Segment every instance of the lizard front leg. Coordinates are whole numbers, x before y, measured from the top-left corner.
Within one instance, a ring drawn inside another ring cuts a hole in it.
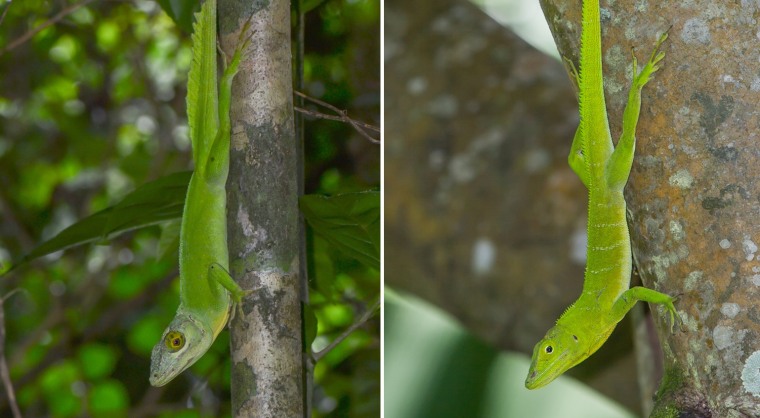
[[[212,263],[208,271],[209,279],[218,283],[224,287],[230,294],[235,309],[232,310],[232,318],[234,314],[237,310],[242,316],[242,302],[243,298],[253,293],[253,290],[244,290],[234,280],[224,267],[217,263]]]
[[[638,301],[664,305],[669,312],[671,325],[671,333],[677,318],[680,319],[674,306],[674,298],[663,293],[645,287],[637,286],[625,291],[614,303],[610,312],[611,320],[615,323],[619,322],[634,305]]]

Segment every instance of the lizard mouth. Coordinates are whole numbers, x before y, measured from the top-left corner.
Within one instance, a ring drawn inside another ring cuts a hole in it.
[[[534,369],[535,364],[532,364],[531,369],[534,371],[527,376],[525,383],[525,387],[529,389],[538,389],[550,383],[570,367],[562,366],[568,364],[564,361],[570,354],[569,350],[566,350],[561,353],[550,363],[540,371]]]
[[[170,368],[162,374],[157,371],[152,370],[149,378],[150,384],[155,387],[163,386],[172,380],[183,371],[189,367],[195,359],[194,357],[187,357],[181,363],[177,364],[169,365]]]

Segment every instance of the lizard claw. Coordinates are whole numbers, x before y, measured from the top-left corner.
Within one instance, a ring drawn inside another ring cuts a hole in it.
[[[667,303],[665,305],[668,311],[670,318],[670,332],[673,333],[673,328],[678,324],[679,331],[682,324],[681,318],[674,306],[674,302],[676,301],[677,297],[671,297],[671,300]]]
[[[231,66],[237,68],[242,57],[242,56],[251,44],[253,33],[249,33],[249,31],[253,17],[253,14],[243,26],[240,31],[236,48],[231,59],[227,56],[221,47],[219,41],[217,41],[217,49],[222,56],[223,70],[225,70]]]
[[[232,297],[232,304],[233,306],[230,313],[230,317],[229,322],[231,323],[236,316],[236,314],[242,317],[244,316],[243,306],[242,305],[243,299],[249,296],[254,293],[260,289],[255,289],[253,290],[242,290],[239,292],[231,295]]]
[[[661,68],[657,64],[665,58],[665,53],[658,50],[668,37],[669,28],[658,40],[653,51],[652,52],[649,60],[642,70],[636,76],[637,64],[635,54],[633,58],[634,76],[634,84],[637,86],[642,87],[649,81],[652,74]]]

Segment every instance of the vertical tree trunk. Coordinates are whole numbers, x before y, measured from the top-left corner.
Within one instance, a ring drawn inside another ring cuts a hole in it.
[[[256,289],[243,303],[243,315],[235,318],[231,325],[232,379],[232,409],[235,417],[302,417],[304,413],[303,400],[301,312],[299,289],[298,189],[297,148],[293,122],[290,34],[290,3],[284,0],[258,1],[236,0],[219,0],[219,26],[223,49],[230,55],[244,22],[253,15],[249,32],[252,40],[233,88],[231,117],[232,123],[231,167],[228,183],[228,224],[231,273],[244,289]]]
[[[659,34],[670,28],[670,36],[662,50],[667,54],[653,80],[644,88],[634,164],[626,190],[634,257],[645,286],[679,297],[675,305],[684,324],[672,334],[661,309],[657,309],[657,324],[665,355],[664,376],[658,390],[652,417],[760,417],[760,311],[757,306],[760,283],[760,224],[757,217],[760,192],[759,133],[760,78],[758,74],[757,21],[760,9],[756,2],[674,1],[642,2],[631,0],[601,1],[605,87],[613,139],[619,135],[626,96],[631,76],[629,50],[634,46],[641,63],[645,61]],[[575,59],[580,28],[580,0],[541,0],[562,54]]]

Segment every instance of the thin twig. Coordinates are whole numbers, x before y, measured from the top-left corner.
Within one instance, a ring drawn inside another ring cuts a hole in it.
[[[347,111],[338,108],[331,104],[309,96],[303,93],[294,90],[294,94],[316,104],[328,108],[340,116],[336,117],[315,112],[307,111],[306,109],[296,108],[297,111],[321,118],[340,121],[348,123],[353,126],[358,133],[371,142],[376,144],[380,144],[380,141],[367,134],[364,129],[368,129],[379,133],[380,129],[371,125],[353,120],[347,115]]]
[[[295,107],[295,110],[299,112],[304,114],[322,119],[332,120],[337,121],[345,121],[345,116],[338,116],[326,114],[319,112],[299,107]],[[379,133],[380,129],[372,125],[359,121],[354,121],[355,123],[363,128],[374,131]],[[380,142],[373,139],[374,142]]]
[[[4,9],[2,13],[2,15],[0,15],[0,26],[4,20],[8,11],[12,3],[12,2],[9,1]]]
[[[65,17],[82,7],[96,0],[83,0],[64,9],[54,16],[21,36],[12,41],[1,50],[0,51],[0,56],[26,42],[39,32],[63,19]]]
[[[373,316],[380,305],[380,298],[378,298],[372,306],[364,312],[364,314],[355,322],[350,326],[340,335],[336,338],[327,346],[323,349],[313,354],[313,361],[316,363],[349,336],[354,331],[365,323]]]
[[[22,418],[22,416],[16,400],[15,394],[10,376],[5,353],[5,336],[4,303],[7,299],[20,290],[21,289],[14,289],[0,299],[0,376],[6,389],[6,392],[12,413],[14,418]]]

